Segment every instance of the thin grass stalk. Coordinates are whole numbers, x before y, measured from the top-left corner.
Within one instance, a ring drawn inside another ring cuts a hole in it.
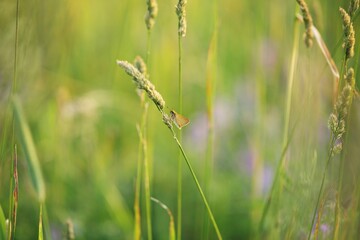
[[[289,136],[290,114],[291,110],[292,94],[292,90],[293,86],[295,69],[297,62],[298,57],[299,41],[299,22],[296,17],[294,23],[293,43],[292,54],[291,58],[290,69],[288,79],[287,94],[285,112],[283,143],[282,151],[281,155],[275,174],[274,180],[273,180],[270,192],[266,200],[265,205],[263,209],[262,214],[259,225],[260,232],[263,230],[266,216],[267,216],[274,193],[282,170],[283,164],[290,141]]]
[[[134,216],[135,214],[134,222],[135,220],[134,227],[134,240],[140,240],[141,238],[141,223],[140,202],[140,195],[141,187],[142,161],[143,156],[142,151],[142,143],[143,142],[139,141],[138,150],[137,172],[136,178],[135,189],[134,210]],[[140,126],[137,126],[138,130],[138,133],[142,131]]]
[[[42,208],[43,204],[41,202],[40,207],[39,219],[38,234],[38,240],[42,240],[44,239],[43,234],[43,212]]]
[[[148,103],[142,100],[142,103],[141,103],[143,111],[142,115],[141,126],[137,126],[137,129],[140,141],[139,142],[139,152],[136,181],[135,198],[134,208],[135,212],[135,230],[134,239],[141,239],[141,224],[140,201],[141,177],[142,160],[144,160],[144,182],[145,188],[146,204],[147,226],[148,230],[148,234],[152,235],[151,216],[151,210],[149,209],[150,205],[148,201],[148,197],[150,196],[149,177],[148,161],[147,152],[147,146],[143,146],[147,143],[144,135],[146,130],[147,120],[148,107]],[[149,231],[150,228],[150,233]]]
[[[217,236],[219,240],[223,239],[222,238],[220,231],[218,227],[215,219],[212,212],[207,200],[204,194],[199,182],[193,169],[188,159],[180,142],[176,136],[174,134],[174,138],[188,167],[195,182],[199,192],[205,205],[209,215],[211,221],[213,225]]]
[[[183,110],[182,105],[182,48],[182,38],[186,36],[187,23],[186,20],[186,8],[187,0],[179,0],[177,5],[175,7],[176,13],[178,17],[178,56],[179,54],[178,63],[178,92],[179,112],[181,115]],[[178,218],[177,227],[177,240],[181,240],[181,236],[182,232],[181,230],[182,220],[182,166],[181,155],[179,151],[178,164],[178,182],[177,205],[177,214]],[[182,140],[182,131],[178,131],[179,138],[180,144]]]
[[[147,128],[148,122],[148,104],[144,97],[144,93],[141,93],[141,103],[143,111],[142,116],[142,120],[140,132],[138,130],[140,138],[140,142],[142,146],[143,153],[144,171],[144,185],[145,197],[146,215],[147,229],[148,239],[151,240],[152,238],[152,233],[151,210],[151,202],[150,195],[151,197],[150,188],[150,169],[149,155],[147,146],[148,142]],[[147,34],[146,55],[145,59],[146,65],[149,69],[150,63],[151,37],[152,29],[155,23],[155,19],[157,16],[158,10],[158,6],[156,0],[147,0],[147,12],[145,16],[145,22],[147,29]],[[137,200],[138,208],[138,212],[135,218],[135,228],[137,228],[139,233],[139,238],[141,237],[140,212],[139,199]],[[140,185],[138,185],[136,190],[140,192]],[[142,166],[138,166],[138,175],[139,173],[139,169]],[[135,231],[135,239],[137,234]],[[142,73],[146,75],[146,72]],[[140,193],[137,197],[139,198]],[[137,176],[140,177],[140,175]]]
[[[151,211],[151,202],[150,183],[149,164],[147,151],[146,131],[147,111],[147,107],[145,107],[144,110],[144,116],[143,114],[144,120],[143,131],[137,131],[139,132],[140,142],[142,143],[142,147],[144,164],[144,179],[145,199],[146,213],[147,229],[148,239],[151,240],[152,238],[152,232]]]

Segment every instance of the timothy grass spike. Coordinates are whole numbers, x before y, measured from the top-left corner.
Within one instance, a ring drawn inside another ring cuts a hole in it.
[[[155,23],[155,18],[157,17],[158,11],[158,5],[156,1],[157,0],[148,0],[146,1],[147,5],[147,10],[148,10],[145,16],[145,22],[148,30],[152,29]]]
[[[178,35],[182,37],[185,37],[186,35],[187,26],[186,17],[186,11],[185,7],[187,3],[187,0],[179,0],[178,4],[176,6],[176,13],[178,17],[179,22],[178,25]]]

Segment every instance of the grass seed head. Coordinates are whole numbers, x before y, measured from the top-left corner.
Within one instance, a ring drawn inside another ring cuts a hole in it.
[[[172,131],[173,131],[172,121],[170,115],[169,117],[166,113],[162,113],[164,114],[162,115],[164,124]]]
[[[176,6],[176,13],[178,17],[179,22],[178,25],[178,35],[182,37],[185,37],[186,35],[187,24],[186,19],[186,11],[185,7],[187,2],[187,0],[179,0],[178,4]]]
[[[355,87],[355,83],[354,70],[355,69],[351,68],[347,71],[345,78],[350,87],[353,88]]]
[[[155,23],[155,18],[157,17],[158,11],[158,6],[156,0],[147,0],[147,10],[148,10],[145,16],[145,22],[148,30],[152,29]]]
[[[141,73],[145,76],[147,76],[147,67],[144,61],[140,56],[136,56],[135,60],[134,61],[134,65],[139,71]]]
[[[305,28],[304,41],[307,47],[311,47],[313,43],[313,34],[312,29],[311,29],[313,25],[313,21],[311,16],[307,5],[305,1],[303,0],[297,0],[297,1],[300,6],[304,22]]]
[[[124,69],[126,73],[132,77],[133,77],[133,80],[137,86],[137,88],[144,90],[147,94],[149,98],[153,101],[160,111],[161,110],[165,107],[165,102],[162,97],[160,93],[155,90],[155,86],[135,67],[133,65],[126,61],[119,61],[118,59],[117,64]]]
[[[359,7],[359,0],[351,0],[350,3],[348,10],[348,12],[351,18],[352,17],[353,17],[358,9]]]
[[[344,40],[343,47],[345,50],[345,55],[346,61],[354,56],[355,36],[355,32],[353,26],[353,24],[349,15],[343,8],[339,8],[340,13],[342,17],[343,22],[344,36]]]

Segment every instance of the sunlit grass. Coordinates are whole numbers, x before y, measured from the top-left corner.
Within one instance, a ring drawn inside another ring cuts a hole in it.
[[[300,11],[296,10],[296,1],[223,1],[218,3],[218,22],[217,35],[214,30],[213,5],[204,0],[187,2],[187,33],[182,42],[182,107],[191,123],[182,129],[182,144],[196,174],[224,239],[252,239],[257,237],[271,239],[301,239],[316,236],[320,239],[357,239],[359,235],[359,161],[359,99],[354,97],[349,112],[342,153],[331,158],[326,171],[331,132],[326,126],[336,100],[334,90],[337,66],[340,79],[345,75],[342,22],[339,7],[348,11],[348,2],[333,5],[324,0],[307,2],[314,24],[321,38],[314,38],[312,49],[306,48],[303,41],[304,26],[299,22],[293,24]],[[42,185],[46,186],[46,203],[42,210],[44,238],[51,232],[54,239],[64,237],[67,219],[72,219],[75,239],[133,239],[135,222],[144,239],[148,239],[144,188],[140,190],[138,209],[141,217],[137,219],[133,210],[136,188],[145,178],[136,179],[138,168],[139,137],[135,125],[141,126],[143,111],[134,87],[123,72],[113,63],[116,58],[133,60],[136,55],[147,56],[152,79],[156,80],[156,89],[161,92],[169,108],[181,113],[179,109],[177,19],[174,6],[178,1],[160,2],[155,26],[148,37],[144,21],[146,0],[107,2],[96,1],[20,2],[18,25],[17,58],[15,62],[16,1],[5,0],[0,3],[0,53],[0,136],[0,234],[6,235],[10,210],[13,205],[10,201],[12,168],[15,142],[17,147],[19,186],[19,199],[15,239],[37,239],[39,232],[39,196],[41,200]],[[181,239],[217,239],[214,228],[203,229],[203,220],[207,215],[201,197],[187,168],[182,169],[182,217],[178,221],[177,198],[178,174],[177,147],[154,107],[149,105],[150,122],[148,126],[151,196],[166,204],[168,210],[173,214],[173,226],[181,225]],[[152,200],[150,213],[153,239],[169,239],[169,217]],[[11,93],[13,89],[14,61],[16,68],[16,90],[23,110],[18,122],[12,121]],[[355,55],[346,65],[354,68],[355,80],[358,72],[359,48],[355,44]],[[268,196],[272,197],[260,231],[261,214]],[[359,31],[359,11],[352,16],[356,39]],[[292,61],[294,40],[299,40],[296,62]],[[25,121],[29,127],[21,136],[21,125]],[[30,135],[33,143],[20,143]],[[211,91],[212,79],[216,81],[215,91]],[[342,79],[337,93],[341,93],[344,81]],[[324,171],[326,176],[318,199]],[[37,173],[37,168],[41,168],[42,178]],[[271,194],[272,183],[277,185]],[[280,160],[281,170],[276,171]],[[289,79],[293,78],[292,89]]]

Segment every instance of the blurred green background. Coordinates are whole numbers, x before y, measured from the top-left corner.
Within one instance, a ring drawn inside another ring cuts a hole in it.
[[[20,1],[17,77],[17,92],[21,98],[39,156],[46,186],[46,203],[53,239],[61,239],[67,218],[73,221],[77,239],[131,239],[133,232],[133,205],[139,141],[136,129],[141,117],[140,101],[130,77],[116,65],[116,59],[132,62],[137,54],[145,57],[147,36],[144,18],[146,7],[144,0],[34,1]],[[218,12],[218,31],[216,85],[214,100],[215,131],[214,168],[208,197],[224,239],[249,239],[254,237],[261,214],[282,149],[286,88],[292,50],[296,1],[218,1],[217,6],[215,1],[189,0],[187,6],[188,33],[183,40],[183,114],[191,119],[191,124],[183,129],[183,145],[202,183],[207,140],[206,89],[206,65],[209,45],[215,28],[214,11]],[[332,76],[318,47],[306,49],[300,37],[299,57],[295,77],[291,125],[297,124],[290,150],[291,157],[282,176],[285,183],[285,192],[274,204],[280,215],[268,219],[268,238],[277,237],[285,238],[288,229],[292,229],[294,239],[302,239],[307,233],[323,166],[326,158],[328,138],[327,119],[332,110]],[[0,5],[0,128],[2,139],[2,155],[0,161],[0,204],[7,215],[11,156],[11,114],[9,102],[13,76],[15,35],[16,0],[1,0]],[[176,1],[158,1],[159,12],[151,37],[150,78],[170,108],[177,109],[178,51]],[[152,196],[164,202],[176,217],[177,171],[178,149],[155,107],[151,102],[149,126],[152,184]],[[347,9],[348,1],[313,0],[308,2],[314,21],[339,68],[343,55],[339,42],[342,38],[342,29],[338,6]],[[19,165],[20,186],[18,219],[16,239],[36,239],[38,229],[38,205],[20,146]],[[188,169],[183,167],[183,239],[200,239],[204,212],[201,200]],[[349,136],[349,155],[348,196],[352,200],[358,192],[356,184],[359,171],[359,103],[355,101],[351,128],[355,134]],[[152,204],[154,239],[168,239],[168,215],[158,205]],[[359,20],[353,25],[359,33]],[[147,239],[144,226],[142,239]],[[211,227],[211,240],[216,238]],[[300,24],[301,37],[305,28]],[[327,237],[325,229],[322,237]]]

